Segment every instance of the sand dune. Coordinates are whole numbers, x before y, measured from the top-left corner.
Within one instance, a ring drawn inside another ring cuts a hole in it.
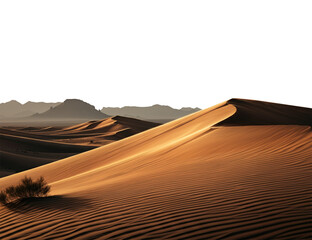
[[[281,105],[244,100],[234,99],[108,145],[24,172],[16,174],[0,179],[0,185],[4,187],[16,183],[25,175],[36,177],[43,175],[52,186],[52,196],[46,199],[26,200],[11,208],[0,207],[0,238],[28,238],[53,239],[57,238],[102,239],[237,239],[310,239],[312,226],[312,154],[311,109],[297,108]],[[84,130],[86,126],[75,126]]]
[[[46,164],[67,157],[90,150],[95,148],[124,138],[151,128],[159,125],[157,124],[129,118],[115,116],[104,120],[92,121],[81,124],[63,128],[58,127],[36,127],[0,128],[0,143],[1,147],[0,152],[1,161],[0,170],[1,170],[0,177]]]

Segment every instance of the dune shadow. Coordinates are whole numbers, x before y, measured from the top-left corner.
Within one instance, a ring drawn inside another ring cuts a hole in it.
[[[23,213],[36,210],[44,210],[53,211],[57,210],[70,211],[75,211],[92,207],[92,203],[91,199],[89,199],[78,197],[70,197],[59,195],[54,196],[30,198],[22,199],[5,205],[7,208],[15,212]]]

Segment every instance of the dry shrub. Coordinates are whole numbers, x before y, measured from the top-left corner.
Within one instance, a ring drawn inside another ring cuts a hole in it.
[[[4,205],[14,201],[16,200],[35,197],[46,197],[49,192],[51,188],[50,187],[46,182],[43,177],[41,177],[35,181],[34,181],[29,177],[25,176],[17,186],[12,186],[8,187],[0,192],[0,203],[4,204]]]

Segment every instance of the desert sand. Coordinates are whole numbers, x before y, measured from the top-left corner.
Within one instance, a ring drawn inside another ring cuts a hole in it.
[[[44,176],[52,188],[51,196],[47,198],[25,200],[13,207],[0,206],[0,239],[175,239],[312,239],[312,138],[311,125],[312,110],[308,109],[248,100],[233,99],[228,101],[132,136],[83,153],[0,179],[0,184],[2,188],[16,183],[26,175],[34,178]]]

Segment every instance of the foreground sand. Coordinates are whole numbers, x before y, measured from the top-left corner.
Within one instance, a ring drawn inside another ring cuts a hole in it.
[[[168,238],[185,239],[311,239],[312,219],[312,134],[309,122],[312,115],[312,110],[250,101],[231,100],[213,107],[105,146],[40,167],[0,179],[0,186],[4,187],[17,182],[25,175],[35,177],[43,175],[52,186],[52,196],[46,199],[26,200],[14,207],[0,207],[0,239],[35,239],[77,238],[84,239],[163,239]],[[262,119],[251,117],[259,113],[259,108],[268,110],[261,113]],[[291,116],[287,117],[287,108],[291,112]]]

